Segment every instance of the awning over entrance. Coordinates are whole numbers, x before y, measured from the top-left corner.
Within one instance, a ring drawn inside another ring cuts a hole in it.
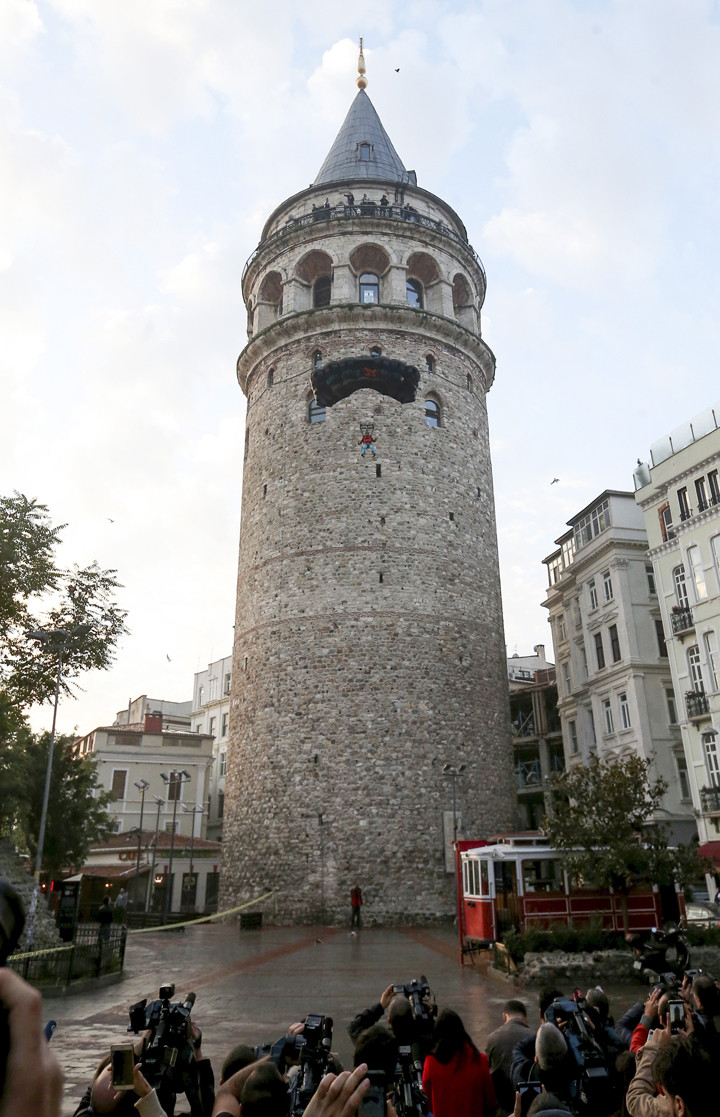
[[[711,861],[717,866],[720,867],[720,841],[711,841],[700,845],[698,851],[701,857],[706,858]]]

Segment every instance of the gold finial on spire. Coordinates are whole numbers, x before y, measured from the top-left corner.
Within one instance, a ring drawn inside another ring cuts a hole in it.
[[[359,75],[356,82],[357,86],[360,90],[364,90],[368,83],[365,76],[366,70],[365,61],[363,51],[363,40],[361,36],[360,41],[360,47],[358,63],[358,73]]]

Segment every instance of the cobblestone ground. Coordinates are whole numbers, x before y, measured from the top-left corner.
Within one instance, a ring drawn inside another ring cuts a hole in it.
[[[331,1015],[335,1023],[333,1047],[349,1066],[352,1048],[345,1027],[357,1011],[375,1002],[389,982],[404,982],[425,973],[441,1007],[455,1007],[478,1046],[484,1046],[486,1036],[501,1022],[501,1005],[508,997],[519,995],[503,977],[482,974],[459,964],[456,936],[449,930],[363,930],[354,937],[343,930],[320,928],[275,928],[241,932],[228,926],[204,925],[177,932],[129,935],[124,981],[104,989],[45,1001],[44,1018],[59,1022],[52,1043],[66,1075],[63,1117],[70,1117],[98,1062],[111,1043],[126,1040],[127,1006],[143,997],[154,998],[161,982],[175,981],[178,1000],[191,989],[198,995],[193,1016],[204,1032],[203,1051],[212,1061],[217,1081],[224,1056],[235,1043],[254,1044],[277,1039],[291,1023],[309,1011]],[[538,999],[528,990],[521,994],[534,1018]],[[177,1109],[184,1110],[184,1098]]]

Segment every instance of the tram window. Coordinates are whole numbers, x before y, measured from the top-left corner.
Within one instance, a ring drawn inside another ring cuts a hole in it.
[[[523,884],[525,893],[559,891],[563,890],[562,868],[559,860],[534,859],[536,860],[523,860],[522,865]]]
[[[490,896],[489,883],[489,873],[487,861],[484,860],[479,862],[481,873],[481,894],[484,896]]]
[[[466,895],[475,896],[481,895],[480,886],[480,866],[477,860],[466,860],[463,865],[464,887],[464,891]]]

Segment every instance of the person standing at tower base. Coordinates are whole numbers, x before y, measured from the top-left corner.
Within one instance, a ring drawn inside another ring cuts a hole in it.
[[[351,907],[352,911],[350,929],[352,930],[356,925],[359,930],[361,926],[361,909],[363,902],[362,891],[357,881],[351,891]]]

